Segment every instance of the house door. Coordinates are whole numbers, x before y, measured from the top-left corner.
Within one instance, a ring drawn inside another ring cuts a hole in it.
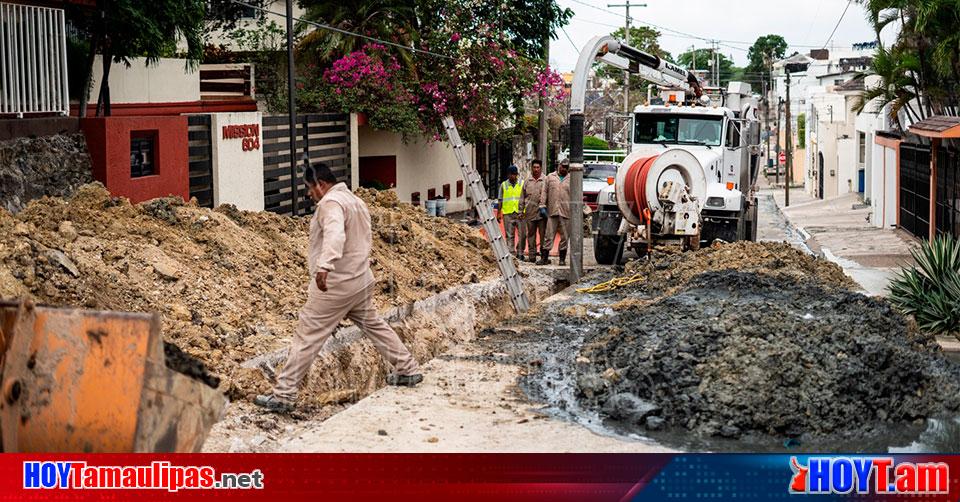
[[[824,197],[824,158],[822,152],[818,152],[818,198],[823,199]]]

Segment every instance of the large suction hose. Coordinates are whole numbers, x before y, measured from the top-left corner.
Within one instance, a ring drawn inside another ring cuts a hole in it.
[[[709,150],[694,152],[681,148],[670,148],[651,155],[651,151],[631,153],[624,161],[618,171],[615,183],[617,203],[621,213],[628,222],[634,225],[644,225],[643,213],[647,210],[654,215],[661,207],[657,192],[667,181],[683,184],[692,196],[699,200],[701,209],[706,198],[706,172],[716,173],[721,155],[718,150]]]
[[[624,186],[624,195],[627,203],[633,216],[637,218],[642,218],[643,211],[649,208],[646,193],[646,188],[647,180],[650,170],[658,156],[652,156],[639,158],[630,165],[627,170]]]

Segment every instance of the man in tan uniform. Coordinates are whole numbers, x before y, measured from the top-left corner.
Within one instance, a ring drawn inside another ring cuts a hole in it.
[[[310,196],[318,204],[309,228],[308,264],[311,280],[308,287],[308,298],[299,315],[299,322],[286,363],[278,375],[272,394],[256,396],[255,404],[274,411],[288,411],[294,408],[298,386],[324,344],[345,316],[358,326],[381,354],[395,369],[395,373],[388,376],[388,384],[413,386],[422,381],[416,361],[394,331],[378,314],[372,302],[374,279],[369,264],[372,237],[369,211],[364,203],[343,184],[339,183],[326,165],[320,164],[306,166],[304,177]]]
[[[569,232],[570,202],[570,181],[567,175],[569,167],[568,161],[564,160],[558,167],[558,171],[550,174],[546,178],[545,187],[541,195],[540,207],[545,208],[548,215],[546,236],[541,245],[541,258],[537,265],[549,265],[549,253],[552,248],[555,236],[560,233],[559,254],[559,264],[564,266],[567,252],[567,244]]]
[[[540,207],[540,199],[545,186],[545,179],[542,175],[542,164],[540,160],[533,160],[531,169],[532,175],[524,181],[520,202],[526,227],[527,255],[530,262],[536,262],[537,256],[541,254],[540,248],[545,238],[547,220],[546,209]]]

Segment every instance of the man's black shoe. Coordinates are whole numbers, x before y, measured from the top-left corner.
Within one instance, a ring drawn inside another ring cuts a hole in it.
[[[387,376],[387,381],[388,385],[413,387],[423,381],[423,377],[422,374],[407,375],[391,374]]]
[[[284,398],[279,397],[272,394],[267,395],[257,395],[254,400],[254,404],[273,412],[288,412],[293,411],[295,407],[294,403]]]

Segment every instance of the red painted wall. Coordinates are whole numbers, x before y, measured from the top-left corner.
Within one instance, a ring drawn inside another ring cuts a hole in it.
[[[92,162],[94,178],[103,183],[113,195],[127,197],[134,203],[171,195],[189,199],[188,137],[186,116],[143,116],[139,117],[108,117],[86,118],[81,121],[81,128],[85,135]],[[131,178],[130,149],[132,131],[156,131],[155,151],[156,175]]]
[[[250,97],[233,99],[213,99],[189,102],[153,103],[111,103],[111,116],[177,115],[193,113],[208,113],[254,111],[258,110],[256,101]],[[79,104],[73,103],[70,109],[70,114],[75,117],[79,115]],[[88,117],[94,117],[96,110],[96,102],[88,105]]]

